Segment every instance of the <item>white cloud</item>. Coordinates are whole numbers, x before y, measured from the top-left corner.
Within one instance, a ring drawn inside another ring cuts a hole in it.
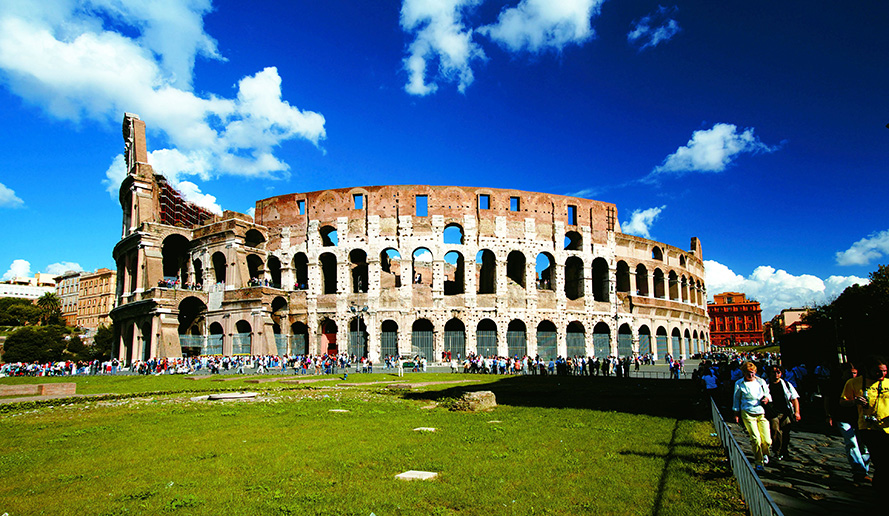
[[[485,59],[485,55],[481,48],[472,40],[473,31],[465,26],[462,18],[464,13],[479,4],[482,0],[404,0],[402,7],[400,21],[401,26],[406,32],[415,34],[415,38],[408,47],[408,55],[404,60],[404,68],[408,75],[408,82],[405,87],[405,91],[413,95],[425,96],[437,90],[436,80],[458,83],[458,91],[462,92],[473,82],[474,77],[471,65],[472,61]],[[428,62],[438,59],[438,73],[432,81],[426,82]]]
[[[736,273],[721,263],[710,260],[704,260],[708,297],[712,300],[714,294],[728,291],[745,293],[748,297],[759,301],[763,310],[762,317],[765,322],[785,308],[808,306],[827,303],[840,294],[845,288],[854,284],[867,284],[869,279],[853,276],[831,276],[824,280],[813,275],[794,276],[785,271],[766,265],[758,266],[749,277],[745,277]]]
[[[413,260],[417,262],[432,262],[432,256],[431,252],[425,249],[419,249],[414,252],[413,256]]]
[[[55,276],[60,275],[68,271],[83,271],[84,269],[78,263],[74,262],[59,262],[48,265],[44,272]]]
[[[867,265],[873,260],[878,259],[883,256],[889,256],[889,230],[885,230],[880,232],[872,234],[854,243],[849,249],[836,253],[836,263],[839,265]]]
[[[533,53],[549,50],[561,51],[567,45],[584,43],[594,37],[594,31],[591,26],[591,16],[598,14],[604,0],[522,0],[517,6],[505,8],[500,12],[497,23],[479,28],[478,32],[486,35],[511,52],[527,51]]]
[[[208,0],[165,0],[158,2],[125,2],[110,0],[35,2],[0,1],[0,70],[11,91],[57,118],[78,121],[84,118],[119,125],[123,112],[138,112],[150,129],[165,136],[170,145],[200,167],[180,171],[207,179],[218,174],[266,177],[286,177],[289,167],[274,156],[273,148],[290,139],[304,139],[317,146],[326,136],[324,116],[314,112],[302,111],[282,98],[281,79],[276,68],[268,67],[239,81],[235,98],[196,94],[190,89],[195,58],[220,59],[214,40],[204,32],[202,18],[211,8]],[[119,172],[109,170],[106,176],[120,176]]]
[[[633,28],[627,35],[628,42],[633,45],[637,46],[640,52],[648,48],[652,48],[663,42],[667,42],[674,36],[679,33],[681,29],[678,23],[675,19],[669,17],[679,10],[677,7],[669,7],[659,6],[657,10],[652,13],[633,22]]]
[[[245,212],[245,213],[255,220],[255,206],[250,208]]]
[[[666,207],[665,205],[660,207],[654,207],[644,210],[634,210],[631,215],[630,221],[625,222],[621,225],[623,233],[640,236],[646,238],[650,238],[650,228],[659,215]]]
[[[177,189],[187,201],[218,215],[222,215],[223,211],[220,205],[216,201],[216,197],[209,194],[202,193],[199,187],[194,183],[187,181],[181,181],[176,186]]]
[[[15,259],[10,266],[10,268],[2,275],[2,280],[6,281],[18,277],[31,277],[30,263],[28,261],[21,259]]]
[[[15,192],[0,182],[0,208],[17,208],[23,206],[23,200],[16,196]]]
[[[708,130],[702,130],[694,131],[692,137],[685,146],[679,147],[676,152],[668,156],[661,165],[657,166],[644,180],[648,182],[655,181],[658,175],[666,173],[683,174],[687,172],[722,172],[740,155],[746,153],[774,152],[778,147],[771,147],[763,143],[754,134],[753,128],[748,128],[738,134],[736,126],[732,124],[718,123]]]

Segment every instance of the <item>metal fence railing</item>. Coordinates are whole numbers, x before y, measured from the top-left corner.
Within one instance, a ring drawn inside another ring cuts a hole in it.
[[[730,429],[723,419],[714,401],[711,398],[711,412],[713,424],[727,454],[734,475],[738,481],[741,493],[751,516],[783,516],[783,514],[769,494],[735,439]]]

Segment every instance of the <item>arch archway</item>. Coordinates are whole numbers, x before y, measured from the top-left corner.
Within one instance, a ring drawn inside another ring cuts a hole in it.
[[[260,249],[264,247],[263,244],[267,241],[263,234],[259,231],[255,229],[249,229],[245,234],[245,245],[248,247],[256,248]]]
[[[368,292],[368,274],[367,253],[361,249],[355,249],[350,252],[349,256],[351,273],[352,289],[352,293],[364,293]]]
[[[684,357],[684,347],[682,342],[682,338],[680,330],[678,328],[674,328],[671,333],[671,337],[672,355],[679,357]]]
[[[455,251],[450,251],[444,255],[444,295],[454,295],[463,294],[465,290],[465,285],[464,281],[465,273],[465,268],[463,255],[459,252]]]
[[[599,257],[594,260],[592,265],[593,283],[593,290],[594,300],[604,302],[608,302],[610,297],[609,294],[609,269],[607,261],[603,258]]]
[[[209,335],[207,339],[207,344],[204,350],[204,354],[209,355],[223,355],[224,335],[224,330],[222,326],[219,322],[212,322],[209,327]]]
[[[507,329],[507,356],[515,358],[521,358],[527,355],[527,342],[526,327],[523,321],[516,319],[510,322]]]
[[[252,328],[249,322],[243,319],[238,321],[235,326],[237,332],[233,335],[232,342],[232,355],[250,355],[252,351]]]
[[[309,353],[309,334],[307,325],[302,322],[295,322],[291,325],[290,346],[290,354],[303,356]]]
[[[337,286],[337,261],[336,256],[332,253],[328,252],[320,255],[319,259],[319,263],[321,267],[322,285],[322,294],[336,294],[338,289]]]
[[[541,360],[548,360],[555,359],[558,355],[558,337],[555,324],[551,321],[547,320],[543,320],[538,324],[536,329],[537,353]]]
[[[443,242],[446,244],[455,244],[460,245],[464,244],[464,234],[462,226],[456,223],[450,223],[444,228],[443,235]]]
[[[163,273],[164,279],[168,282],[174,282],[178,281],[183,286],[187,281],[187,276],[188,252],[190,243],[186,237],[178,234],[173,234],[168,236],[163,240],[162,249],[162,257]]]
[[[581,299],[584,295],[584,264],[582,259],[573,255],[567,259],[565,265],[565,295],[570,300]]]
[[[633,354],[632,335],[632,331],[628,323],[624,323],[619,326],[618,331],[618,347],[617,351],[619,357],[631,357]]]
[[[249,286],[258,286],[262,284],[264,269],[264,265],[262,260],[257,254],[249,254],[246,259],[248,268],[249,282]]]
[[[360,358],[368,356],[367,339],[368,336],[366,322],[363,316],[359,315],[350,319],[349,324],[349,330],[348,355]]]
[[[413,283],[417,285],[432,286],[433,278],[432,268],[433,256],[430,250],[421,246],[412,253],[412,271]]]
[[[465,325],[460,319],[452,318],[444,325],[444,351],[451,353],[451,358],[459,359],[466,356],[465,347]]]
[[[662,326],[656,330],[656,344],[657,356],[660,358],[665,358],[669,351],[667,330]]]
[[[567,355],[571,357],[582,357],[587,355],[585,340],[585,329],[582,323],[574,321],[568,324],[566,333]]]
[[[338,244],[338,234],[336,228],[328,225],[329,226],[324,226],[319,229],[320,234],[322,243],[322,247],[336,247]]]
[[[321,341],[322,347],[328,355],[337,355],[339,350],[338,348],[337,337],[338,329],[337,325],[333,320],[325,319],[321,324]]]
[[[606,357],[612,354],[611,350],[610,331],[609,325],[603,322],[599,322],[594,326],[593,333],[593,339],[594,355],[597,357]]]
[[[267,264],[267,268],[269,273],[271,285],[272,287],[280,289],[282,285],[281,280],[281,268],[282,270],[280,259],[276,256],[273,255],[268,258]]]
[[[615,287],[617,292],[623,292],[627,293],[630,292],[630,270],[628,264],[623,260],[617,262],[616,271],[616,283]]]
[[[411,355],[422,357],[430,361],[435,359],[434,348],[434,325],[428,319],[418,319],[412,324],[411,345]]]
[[[293,263],[295,278],[295,282],[294,286],[295,290],[308,290],[308,259],[305,253],[299,252],[294,256]]]
[[[226,284],[226,278],[227,260],[223,252],[215,252],[212,256],[211,260],[213,265],[216,283],[219,284]]]
[[[655,351],[652,347],[651,335],[651,331],[647,325],[641,325],[638,331],[638,352],[641,356]]]
[[[483,319],[477,324],[476,337],[477,342],[476,349],[478,355],[485,357],[495,356],[498,355],[497,328],[496,323],[490,319]]]
[[[664,273],[658,268],[656,268],[653,273],[654,291],[654,297],[660,299],[664,299],[665,297]]]
[[[493,252],[487,249],[483,249],[478,252],[476,256],[477,294],[492,294],[496,293],[496,258]]]
[[[507,279],[522,288],[525,288],[525,276],[526,262],[525,255],[519,251],[513,251],[508,254],[506,267],[507,271]]]
[[[380,256],[381,271],[380,284],[380,289],[397,288],[401,287],[401,255],[395,248],[388,248],[381,251]]]
[[[582,237],[579,232],[574,231],[566,232],[564,242],[564,250],[573,251],[583,251],[583,241]]]
[[[392,320],[385,320],[381,325],[381,353],[382,357],[400,357],[400,352],[398,346],[398,324]]]
[[[544,252],[537,255],[536,262],[537,286],[538,290],[555,290],[555,279],[554,275],[555,261],[551,254]]]

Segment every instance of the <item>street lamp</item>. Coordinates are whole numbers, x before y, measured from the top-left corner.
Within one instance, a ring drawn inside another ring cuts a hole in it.
[[[367,314],[369,309],[367,305],[354,305],[354,304],[349,307],[351,313],[356,314],[358,319],[358,323],[357,328],[355,339],[357,340],[355,348],[362,344],[362,332],[363,316]],[[365,341],[361,347],[366,348],[366,342]],[[361,349],[362,353],[365,350]]]

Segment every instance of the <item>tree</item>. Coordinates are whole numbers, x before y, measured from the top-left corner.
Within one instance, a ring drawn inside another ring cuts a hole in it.
[[[37,305],[41,311],[41,319],[43,324],[49,324],[51,320],[58,321],[60,318],[60,312],[61,302],[58,296],[53,292],[47,292],[37,300]]]
[[[93,345],[89,350],[90,359],[106,360],[111,358],[111,353],[114,340],[114,333],[112,328],[103,325],[98,328],[93,340]]]
[[[48,362],[61,360],[66,346],[64,336],[58,327],[41,327],[25,326],[12,333],[5,342],[3,360],[7,362]]]
[[[21,326],[30,321],[30,317],[36,314],[39,315],[39,310],[33,305],[31,301],[26,299],[6,297],[7,298],[0,298],[0,325],[5,326]]]

